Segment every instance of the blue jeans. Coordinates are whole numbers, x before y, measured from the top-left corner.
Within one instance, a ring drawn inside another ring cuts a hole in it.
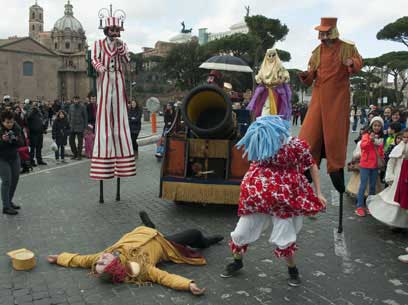
[[[376,168],[360,168],[360,184],[357,199],[357,208],[360,208],[364,206],[364,194],[367,186],[367,182],[369,182],[369,195],[374,195],[376,190],[376,182],[378,174],[378,169]]]
[[[56,161],[57,159],[58,161],[60,156],[62,160],[64,160],[65,154],[65,149],[64,145],[58,145],[58,148],[56,152],[55,150],[55,155]]]
[[[352,131],[356,131],[358,123],[358,118],[356,117],[355,116],[352,127]]]

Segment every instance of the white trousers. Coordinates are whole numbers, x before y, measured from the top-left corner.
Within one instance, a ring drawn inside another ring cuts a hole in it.
[[[236,226],[235,230],[231,233],[231,237],[234,244],[238,246],[243,246],[254,242],[259,239],[263,231],[264,231],[273,223],[273,227],[269,240],[270,244],[274,244],[280,249],[285,249],[297,241],[297,235],[301,230],[303,223],[303,216],[297,216],[290,218],[284,219],[269,215],[258,213],[249,215],[241,216]]]

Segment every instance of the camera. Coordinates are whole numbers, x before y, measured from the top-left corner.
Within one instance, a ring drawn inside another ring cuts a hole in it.
[[[8,136],[9,140],[8,138],[8,143],[13,144],[17,142],[17,137],[13,131],[11,130],[9,130],[9,131],[5,133]]]

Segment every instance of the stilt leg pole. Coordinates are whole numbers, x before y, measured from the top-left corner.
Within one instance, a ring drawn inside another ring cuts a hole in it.
[[[340,194],[339,211],[339,220],[338,233],[342,233],[343,231],[343,194],[345,193],[338,193]]]
[[[120,178],[117,178],[117,182],[116,197],[116,201],[120,201]]]
[[[99,203],[102,204],[104,203],[103,186],[103,180],[100,180],[100,192]]]

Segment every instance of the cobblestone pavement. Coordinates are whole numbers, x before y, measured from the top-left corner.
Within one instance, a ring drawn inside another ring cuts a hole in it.
[[[124,179],[122,185],[122,203],[114,202],[114,181],[105,182],[105,205],[98,204],[98,184],[88,179],[89,161],[85,160],[59,167],[49,166],[21,178],[15,201],[23,206],[20,214],[15,217],[0,215],[0,305],[33,304],[37,305],[58,304],[178,304],[244,304],[283,305],[287,304],[360,305],[408,305],[408,266],[398,262],[396,258],[408,244],[407,233],[395,233],[370,217],[356,218],[353,213],[353,200],[345,196],[345,233],[339,237],[336,233],[337,216],[336,195],[323,167],[322,172],[323,190],[330,204],[326,213],[315,218],[306,218],[299,242],[300,249],[297,258],[303,284],[300,288],[289,288],[286,283],[287,271],[283,263],[272,255],[273,250],[267,242],[267,233],[250,248],[245,258],[243,271],[236,278],[226,279],[218,277],[225,265],[231,261],[227,240],[237,221],[236,208],[221,206],[178,205],[158,199],[158,183],[160,165],[153,156],[154,146],[142,146],[138,166],[138,175],[130,179]],[[207,233],[221,233],[226,237],[225,241],[203,252],[208,261],[208,266],[198,267],[183,265],[165,264],[161,268],[196,280],[199,285],[208,288],[204,296],[195,297],[186,292],[178,292],[157,285],[142,287],[131,285],[114,285],[103,283],[88,275],[88,271],[81,269],[67,269],[48,264],[45,260],[46,255],[66,251],[85,253],[93,253],[103,249],[140,224],[137,214],[140,210],[147,210],[163,233],[171,233],[185,228],[196,227]],[[37,268],[28,272],[14,271],[5,252],[23,247],[33,250],[37,256]],[[356,135],[351,133],[350,143]],[[349,155],[354,146],[349,145]]]

